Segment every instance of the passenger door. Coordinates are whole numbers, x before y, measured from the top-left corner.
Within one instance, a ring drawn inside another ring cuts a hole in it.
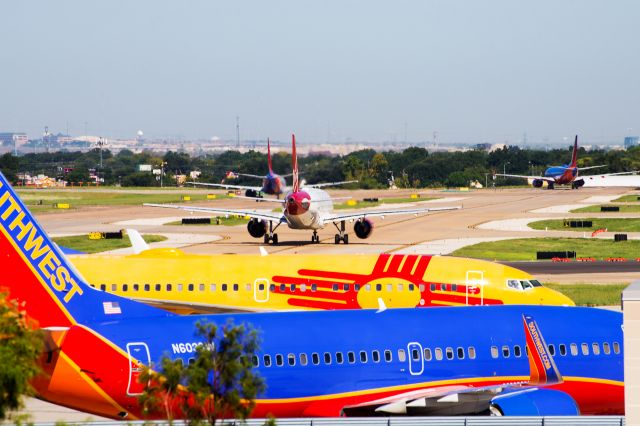
[[[150,365],[150,353],[147,344],[143,342],[136,342],[132,343],[128,343],[126,346],[129,357],[129,378],[127,388],[127,395],[130,396],[138,395],[142,394],[145,386],[144,384],[139,382],[139,377],[143,370],[144,365]]]
[[[468,270],[466,273],[466,305],[469,305],[469,294],[475,295],[480,294],[480,305],[484,305],[484,290],[484,271],[472,270]]]
[[[423,349],[420,343],[416,342],[410,342],[407,346],[407,357],[409,365],[409,371],[412,376],[416,376],[422,374],[424,370],[424,366]]]
[[[259,303],[265,303],[269,301],[270,294],[269,291],[270,281],[266,278],[259,278],[254,281],[254,300]]]

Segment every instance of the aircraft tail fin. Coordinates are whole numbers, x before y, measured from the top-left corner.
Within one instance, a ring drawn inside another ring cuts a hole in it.
[[[292,168],[293,192],[298,192],[300,187],[299,182],[298,164],[297,159],[296,147],[295,134],[292,134]]]
[[[578,144],[578,135],[575,136],[573,151],[572,152],[572,156],[571,160],[570,167],[576,167],[577,165]]]
[[[530,370],[530,376],[529,385],[550,385],[563,383],[563,379],[557,367],[545,341],[538,325],[531,315],[523,315],[523,319]]]
[[[267,145],[267,149],[268,147],[267,153],[268,169],[270,174],[274,173],[273,172],[272,165],[272,161],[270,147],[270,140],[268,137]]]
[[[20,199],[3,174],[0,172],[0,265],[4,268],[0,277],[0,291],[8,292],[9,298],[16,300],[25,311],[28,316],[36,320],[41,328],[54,327],[69,327],[78,323],[84,324],[99,321],[116,320],[128,317],[172,315],[165,311],[97,290],[87,284],[57,246],[47,235]]]

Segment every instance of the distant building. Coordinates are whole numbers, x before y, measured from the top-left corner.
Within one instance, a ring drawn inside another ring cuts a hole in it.
[[[638,146],[640,146],[640,137],[638,136],[628,136],[624,138],[624,148],[627,149]]]
[[[13,145],[20,146],[26,144],[28,140],[26,133],[5,132],[0,134],[0,144],[8,146],[15,146]]]

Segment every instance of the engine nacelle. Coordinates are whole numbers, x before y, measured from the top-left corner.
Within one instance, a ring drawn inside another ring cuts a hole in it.
[[[254,219],[250,219],[247,225],[247,228],[250,235],[255,238],[262,238],[266,234],[267,230],[267,225],[266,221],[262,220]]]
[[[585,181],[582,179],[578,179],[573,182],[574,188],[578,188],[583,186],[585,185]]]
[[[540,179],[534,179],[532,182],[532,186],[536,188],[541,188],[543,185],[544,181]]]
[[[245,195],[246,197],[255,198],[263,198],[262,193],[259,191],[257,191],[252,189],[248,189],[245,191]]]
[[[373,228],[373,223],[369,220],[365,218],[361,220],[356,221],[354,225],[354,231],[357,237],[361,239],[366,239],[371,235]]]
[[[504,416],[574,416],[580,415],[580,411],[574,399],[568,394],[559,390],[547,389],[526,389],[496,396],[491,400],[490,410],[493,415]]]

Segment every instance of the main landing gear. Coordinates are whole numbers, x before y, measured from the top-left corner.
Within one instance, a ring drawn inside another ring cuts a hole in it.
[[[274,229],[273,224],[273,222],[269,221],[269,232],[264,235],[264,244],[268,244],[271,242],[275,245],[279,244],[278,243],[278,237],[276,233],[274,231],[280,226],[279,222],[275,227]]]
[[[312,243],[318,243],[320,242],[319,237],[316,230],[314,230],[311,239]]]
[[[346,234],[345,229],[345,222],[344,220],[340,222],[340,228],[334,221],[334,226],[335,226],[339,233],[335,235],[335,244],[339,244],[341,241],[345,243],[343,244],[348,244],[348,234]]]

